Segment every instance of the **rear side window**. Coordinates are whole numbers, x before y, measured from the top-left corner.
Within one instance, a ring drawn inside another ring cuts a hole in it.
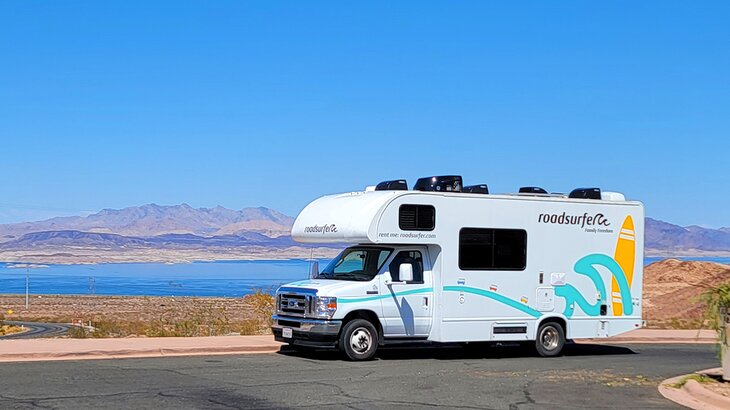
[[[515,229],[499,229],[461,228],[459,235],[459,269],[464,270],[524,270],[526,266],[527,234],[525,230]]]
[[[435,208],[430,205],[411,205],[405,204],[400,206],[399,211],[399,228],[402,230],[429,231],[433,230],[435,227]]]

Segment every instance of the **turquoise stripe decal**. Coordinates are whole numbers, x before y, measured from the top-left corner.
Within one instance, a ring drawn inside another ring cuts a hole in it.
[[[486,297],[514,308],[537,318],[543,315],[540,312],[524,304],[501,295],[494,292],[482,289],[464,286],[444,286],[443,291],[461,292],[474,294]]]
[[[414,294],[426,293],[433,292],[433,288],[429,287],[430,288],[425,288],[413,289],[400,292],[393,293],[389,293],[382,295],[378,295],[370,297],[352,298],[337,298],[337,303],[355,303],[372,301],[382,299],[387,299],[393,297],[397,297]]]
[[[593,265],[599,265],[608,269],[616,279],[620,289],[622,300],[627,301],[631,301],[630,288],[625,274],[620,266],[614,259],[609,256],[601,254],[592,254],[584,257],[577,261],[574,267],[574,272],[587,276],[591,279],[600,295],[600,299],[594,304],[590,304],[580,292],[573,286],[569,284],[555,287],[555,295],[565,298],[566,306],[564,313],[566,317],[570,317],[574,314],[575,303],[589,316],[600,316],[600,305],[605,304],[608,296],[606,292],[605,285],[598,271]],[[629,302],[623,305],[624,313],[630,316],[633,312],[633,304]]]

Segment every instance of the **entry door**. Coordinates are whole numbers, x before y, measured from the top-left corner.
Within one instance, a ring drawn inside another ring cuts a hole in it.
[[[389,271],[394,283],[399,281],[399,266],[403,263],[410,263],[413,267],[413,281],[407,283],[386,285],[381,274],[381,285],[382,305],[385,328],[384,332],[386,337],[409,337],[428,336],[431,327],[433,307],[433,296],[432,273],[426,249],[411,249],[407,250],[399,250],[384,269]]]

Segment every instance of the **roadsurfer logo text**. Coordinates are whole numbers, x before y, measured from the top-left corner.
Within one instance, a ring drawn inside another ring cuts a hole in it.
[[[330,233],[335,233],[337,232],[337,228],[335,224],[328,224],[320,226],[318,225],[312,226],[308,226],[304,228],[304,232],[307,233],[321,233],[322,235]]]
[[[561,214],[539,214],[537,222],[566,225],[580,225],[581,228],[588,226],[598,225],[603,226],[610,226],[608,219],[601,213],[593,215],[589,215],[585,213],[582,215],[567,215],[565,211]]]

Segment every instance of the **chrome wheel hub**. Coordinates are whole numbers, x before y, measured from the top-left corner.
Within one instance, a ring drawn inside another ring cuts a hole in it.
[[[358,353],[363,353],[367,352],[372,345],[373,342],[371,333],[368,329],[361,327],[354,330],[350,338],[350,344],[353,350]]]
[[[558,333],[556,329],[552,327],[545,327],[541,333],[540,337],[540,341],[543,347],[547,350],[553,350],[557,348],[559,343],[559,337]]]

